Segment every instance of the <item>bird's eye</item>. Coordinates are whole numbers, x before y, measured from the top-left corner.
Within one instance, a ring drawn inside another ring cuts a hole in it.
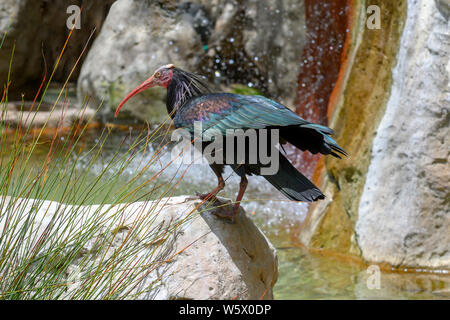
[[[161,72],[156,72],[154,76],[155,78],[159,78],[161,76]]]

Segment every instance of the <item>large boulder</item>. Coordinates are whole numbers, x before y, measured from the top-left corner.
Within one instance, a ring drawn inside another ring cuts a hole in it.
[[[226,90],[229,86],[238,83],[254,88],[291,106],[295,98],[295,92],[302,50],[305,38],[303,2],[288,0],[241,1],[237,2],[224,0],[210,1],[199,0],[178,2],[166,1],[118,0],[112,7],[101,31],[87,57],[78,80],[78,92],[80,101],[87,96],[91,98],[90,105],[95,109],[103,102],[100,112],[105,120],[110,119],[116,106],[124,96],[136,86],[151,75],[158,66],[165,64],[172,63],[179,67],[205,75],[213,83]],[[165,109],[165,91],[159,87],[142,93],[129,101],[122,116],[127,117],[126,110],[130,111],[132,116],[143,120],[159,122],[167,117]]]
[[[356,29],[357,37],[352,43],[354,57],[349,65],[348,75],[340,99],[341,103],[332,116],[330,125],[335,128],[338,141],[351,155],[343,160],[327,159],[324,190],[329,200],[312,206],[301,237],[304,243],[314,246],[362,256],[366,261],[411,267],[450,269],[450,213],[448,183],[450,179],[448,165],[450,145],[449,137],[449,45],[448,18],[443,1],[407,0],[395,2],[375,1],[371,3],[380,6],[382,14],[381,29]],[[357,14],[364,15],[367,8],[363,7]]]
[[[448,17],[441,15],[434,3],[429,1],[409,2],[408,7],[408,15],[397,59],[398,63],[393,72],[392,92],[382,119],[373,142],[372,157],[359,206],[359,212],[356,227],[356,236],[364,258],[371,261],[402,265],[450,269],[450,191],[449,187],[450,175],[449,167],[450,133],[450,91],[449,82],[450,38]]]
[[[15,46],[9,89],[9,100],[22,100],[22,93],[25,93],[25,99],[33,100],[44,74],[44,54],[47,65],[47,79],[60,55],[62,49],[71,30],[67,26],[67,21],[74,12],[67,13],[67,8],[75,3],[70,0],[63,0],[50,2],[46,0],[2,0],[0,4],[0,33],[2,38],[6,34],[5,40],[0,51],[0,84],[2,88],[7,82],[11,57],[13,46]],[[78,1],[78,5],[83,7],[81,14],[80,29],[74,29],[65,51],[53,76],[54,81],[64,82],[73,68],[93,30],[99,31],[113,0],[101,1],[84,1]],[[84,57],[81,57],[80,64],[72,73],[72,80],[76,80]]]
[[[19,230],[17,236],[24,232],[29,242],[23,243],[34,250],[17,250],[17,263],[31,261],[45,265],[50,277],[66,286],[60,294],[60,298],[77,299],[91,291],[90,298],[121,297],[131,299],[273,299],[272,289],[277,279],[277,257],[275,249],[242,209],[235,224],[231,224],[216,217],[204,204],[200,206],[200,200],[191,200],[182,196],[153,201],[116,205],[71,206],[49,201],[40,201],[32,199],[12,199],[8,197],[2,200],[2,217],[12,217],[15,222],[11,227],[6,218],[0,219],[0,227],[3,231],[7,224],[9,235],[13,236],[11,229]],[[62,279],[58,279],[50,265],[57,266],[58,274],[63,274]],[[91,288],[91,282],[96,276],[94,284]],[[31,260],[26,260],[21,254]]]

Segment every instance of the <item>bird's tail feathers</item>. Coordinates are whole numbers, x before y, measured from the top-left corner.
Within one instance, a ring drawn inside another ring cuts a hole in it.
[[[288,198],[295,201],[300,201],[313,202],[326,197],[323,194],[313,183],[302,174],[280,153],[279,155],[280,159],[278,172],[273,175],[263,175],[263,177]]]
[[[347,156],[347,152],[339,146],[337,142],[329,136],[335,132],[331,129],[322,125],[312,123],[302,124],[302,125],[285,129],[281,131],[281,137],[303,151],[307,150],[314,154],[320,153],[326,155],[330,154],[340,159],[342,155]]]

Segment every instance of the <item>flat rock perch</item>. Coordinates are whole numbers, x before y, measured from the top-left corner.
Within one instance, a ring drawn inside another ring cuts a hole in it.
[[[69,235],[91,227],[91,238],[84,243],[77,258],[70,260],[66,271],[68,286],[61,298],[72,299],[83,284],[87,271],[102,261],[109,259],[119,250],[126,251],[128,245],[135,249],[134,258],[141,257],[135,261],[142,261],[151,256],[150,267],[140,270],[139,282],[134,282],[130,297],[141,299],[273,299],[273,287],[277,279],[278,271],[276,250],[241,208],[236,224],[231,224],[217,218],[203,205],[196,209],[201,200],[190,200],[186,197],[180,196],[153,201],[116,205],[71,206],[49,201],[39,201],[32,199],[13,199],[6,197],[0,209],[3,217],[12,212],[23,212],[22,215],[32,217],[33,228],[28,228],[37,242],[52,224],[50,239],[42,247],[42,252],[60,246],[62,241],[64,246],[73,246],[70,241],[62,239],[80,238]],[[131,259],[129,263],[122,265],[128,268],[134,265],[130,256],[124,256],[121,261]],[[100,286],[96,297],[103,298],[105,288]],[[72,211],[76,218],[70,222],[70,226],[66,228]],[[2,218],[0,222],[0,230],[3,230],[6,219]],[[122,272],[117,272],[119,279]],[[107,242],[106,246],[100,244]],[[68,249],[66,255],[72,250]]]

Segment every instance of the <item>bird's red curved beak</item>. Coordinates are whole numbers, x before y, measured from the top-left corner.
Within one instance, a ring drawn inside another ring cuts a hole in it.
[[[133,90],[121,101],[116,110],[115,113],[114,117],[117,117],[118,114],[125,103],[135,95],[143,91],[152,87],[156,84],[154,80],[153,76],[152,76],[146,80]]]

